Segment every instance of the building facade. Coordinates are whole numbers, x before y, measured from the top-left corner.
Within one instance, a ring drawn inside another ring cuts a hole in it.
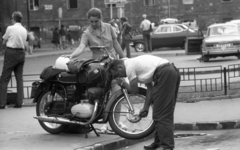
[[[0,26],[1,24],[0,33],[4,33],[7,26],[11,24],[11,15],[13,11],[21,11],[24,17],[22,23],[28,30],[34,31],[35,35],[41,38],[43,42],[46,41],[51,41],[52,33],[55,27],[58,27],[62,24],[71,29],[74,39],[78,40],[81,36],[82,31],[87,27],[88,23],[86,15],[87,11],[92,7],[97,7],[101,9],[103,13],[103,21],[108,22],[112,18],[117,18],[121,16],[126,16],[133,27],[133,30],[138,29],[141,21],[142,21],[142,14],[147,14],[149,19],[159,25],[160,20],[166,18],[176,18],[183,21],[190,20],[196,20],[197,23],[200,29],[205,30],[209,24],[220,22],[225,22],[229,20],[240,18],[240,0],[125,0],[125,4],[123,8],[117,4],[113,4],[111,8],[109,4],[110,0],[0,0]]]

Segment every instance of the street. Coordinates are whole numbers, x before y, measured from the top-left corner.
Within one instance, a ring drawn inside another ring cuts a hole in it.
[[[88,138],[85,138],[85,134],[72,134],[66,133],[57,135],[53,135],[48,133],[44,130],[42,128],[36,119],[33,118],[33,116],[36,116],[36,112],[35,107],[24,107],[21,109],[8,108],[4,110],[0,110],[0,118],[1,122],[0,127],[0,149],[3,150],[73,150],[80,147],[90,145],[97,142],[102,141],[102,139],[109,140],[113,138],[117,138],[119,136],[113,135],[109,136],[109,135],[102,134],[98,137],[92,132],[88,134]],[[99,126],[94,127],[100,127]]]
[[[226,67],[231,64],[239,64],[240,62],[237,58],[238,57],[231,56],[233,57],[229,57],[221,58],[221,57],[214,59],[210,60],[210,62],[200,62],[200,61],[196,59],[201,55],[182,55],[176,56],[170,53],[169,55],[165,55],[161,56],[161,53],[169,53],[167,52],[172,50],[162,51],[155,50],[153,53],[149,53],[149,54],[154,55],[168,59],[169,61],[174,63],[178,68],[200,67],[213,66],[219,66]],[[28,58],[25,60],[24,71],[24,75],[29,74],[40,74],[43,69],[48,66],[53,65],[54,65],[55,61],[60,55],[48,55],[50,56],[34,57]],[[80,59],[81,58],[89,58],[91,57],[91,53],[86,51],[81,55]],[[139,53],[135,52],[133,48],[131,48],[131,52],[133,57],[137,56],[138,55],[147,54],[145,53]],[[2,68],[3,62],[4,61],[0,60],[0,72],[2,72]],[[173,52],[183,52],[184,50],[176,50]],[[61,51],[65,51],[63,50],[58,50]],[[35,53],[31,54],[34,55],[34,54]],[[40,51],[42,50],[37,50]]]
[[[1,124],[0,125],[0,145],[2,150],[43,150],[41,149],[50,150],[72,150],[104,141],[114,140],[120,137],[116,135],[101,134],[101,137],[97,137],[94,133],[88,133],[89,137],[87,140],[84,134],[74,134],[66,133],[58,135],[52,135],[43,130],[37,120],[32,117],[36,115],[35,107],[24,107],[21,109],[8,108],[5,110],[1,110],[0,115]],[[186,134],[191,133],[206,133],[211,135],[199,137],[177,138],[176,141],[176,150],[189,150],[194,148],[194,150],[206,150],[210,148],[220,148],[220,150],[239,150],[237,147],[240,142],[239,138],[240,136],[240,131],[236,129],[234,130],[202,131],[177,131],[174,133],[182,133]],[[190,104],[178,103],[178,107],[175,114],[176,120],[178,122],[213,121],[226,120],[231,112],[237,110],[238,103],[223,101],[221,102],[215,111],[207,110],[211,106],[206,102],[196,103]],[[181,55],[177,56],[173,55],[163,55],[162,57],[166,58],[170,61],[175,63],[176,66],[180,68],[195,67],[217,66],[221,65],[226,68],[229,64],[238,64],[239,60],[235,57],[219,58],[213,60],[207,63],[197,61],[198,55]],[[55,61],[60,55],[48,55],[46,56],[26,58],[24,69],[24,75],[31,74],[40,74],[43,69],[48,66],[54,65]],[[142,149],[143,145],[151,143],[153,139],[140,143],[136,145],[123,148],[121,149]],[[91,52],[85,52],[80,56],[83,58],[91,58]],[[136,53],[132,48],[131,50],[134,57],[144,53]],[[151,54],[161,57],[161,52],[156,51]],[[239,114],[235,114],[231,119],[238,119]],[[195,111],[197,108],[202,110],[205,113]],[[2,70],[2,61],[0,61],[0,73]],[[215,114],[211,118],[207,112]],[[204,114],[200,118],[199,114]],[[181,105],[183,109],[179,109]],[[218,104],[211,104],[215,106]],[[192,117],[193,114],[196,117]],[[100,125],[96,126],[100,128]]]

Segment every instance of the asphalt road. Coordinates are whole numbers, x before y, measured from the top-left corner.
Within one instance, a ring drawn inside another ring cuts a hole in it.
[[[160,55],[162,54],[157,51],[154,51],[154,52],[150,54],[165,58],[172,62],[179,68],[199,67],[213,66],[217,66],[228,67],[228,65],[235,64],[239,64],[240,62],[236,57],[229,57],[212,59],[210,62],[200,62],[197,58],[200,56],[198,55],[182,55],[176,56],[172,54],[166,55]],[[43,69],[48,66],[53,65],[54,65],[55,61],[60,55],[56,55],[52,56],[50,55],[48,56],[37,57],[27,58],[25,61],[24,70],[24,74],[40,74]],[[91,57],[91,53],[89,52],[85,52],[79,57],[84,58],[89,58]],[[132,48],[131,51],[134,57],[135,56],[143,54],[144,53],[136,53]],[[2,72],[3,61],[1,59],[0,62],[0,72]]]
[[[101,134],[99,138],[92,132],[88,134],[88,138],[85,138],[85,134],[74,134],[66,133],[55,135],[47,133],[40,125],[37,120],[32,117],[36,115],[36,107],[25,107],[21,109],[9,108],[4,110],[0,110],[0,121],[1,119],[0,128],[0,149],[3,150],[73,150],[96,143],[103,142],[101,141],[114,139],[120,137],[116,135],[111,135]],[[94,125],[95,127],[99,127],[99,125]]]

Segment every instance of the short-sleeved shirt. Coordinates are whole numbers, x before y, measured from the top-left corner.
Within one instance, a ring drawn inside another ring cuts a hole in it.
[[[151,55],[142,55],[140,56],[124,60],[124,62],[126,69],[126,73],[129,80],[129,82],[136,78],[137,77],[138,82],[141,83],[148,84],[146,83],[151,83],[153,80],[153,76],[156,69],[156,68],[162,64],[164,64],[170,62],[166,59],[158,57]]]
[[[107,49],[115,55],[115,51],[113,47],[113,40],[118,38],[117,37],[117,36],[113,29],[111,25],[107,23],[101,22],[101,26],[100,30],[101,34],[97,33],[92,27],[91,25],[89,26],[88,27],[84,32],[81,39],[81,43],[79,44],[84,44],[86,46],[103,46],[107,47]],[[99,56],[101,54],[102,52],[99,52]],[[98,53],[97,51],[96,53]]]
[[[149,20],[145,19],[141,22],[140,26],[140,30],[141,29],[144,31],[148,31],[150,28],[151,22]]]
[[[27,36],[27,30],[20,24],[22,23],[15,23],[15,24],[8,27],[7,26],[6,32],[3,36],[3,39],[8,40],[6,44],[7,47],[14,48],[20,48],[24,49],[26,44]]]

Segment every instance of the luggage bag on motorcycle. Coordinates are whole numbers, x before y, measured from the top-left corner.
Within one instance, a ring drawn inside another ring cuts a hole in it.
[[[83,68],[82,67],[81,71],[77,74],[78,82],[82,84],[87,84],[91,86],[97,85],[99,83],[105,79],[103,79],[104,77],[105,72],[104,68],[104,64],[98,63],[92,63],[90,64],[89,64]]]
[[[48,80],[52,79],[65,70],[54,69],[52,66],[49,66],[45,68],[40,75],[40,78],[44,80]]]

